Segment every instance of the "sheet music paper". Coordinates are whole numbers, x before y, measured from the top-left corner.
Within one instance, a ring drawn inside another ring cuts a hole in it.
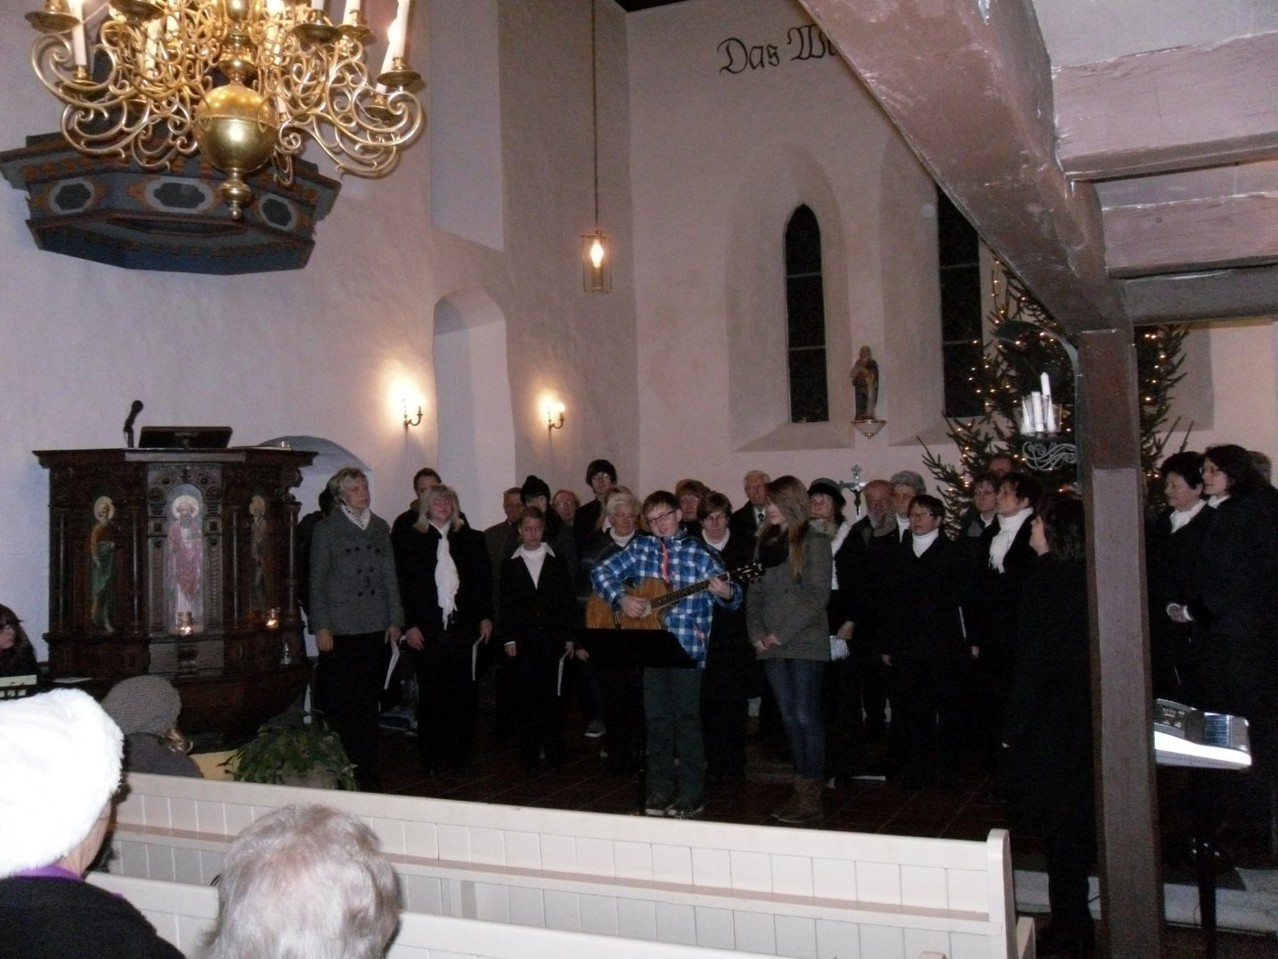
[[[558,660],[557,674],[556,695],[561,697],[562,693],[562,686],[566,660],[572,655],[572,649],[570,646]]]
[[[391,647],[391,655],[384,681],[383,690],[388,689],[400,657],[399,642],[390,643]]]

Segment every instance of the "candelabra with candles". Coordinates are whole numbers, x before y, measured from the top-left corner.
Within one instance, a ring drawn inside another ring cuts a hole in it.
[[[293,159],[312,141],[343,171],[373,178],[391,171],[402,148],[416,137],[425,121],[421,102],[409,89],[421,79],[404,58],[410,0],[399,0],[381,71],[373,77],[365,62],[365,45],[372,37],[358,0],[347,0],[342,24],[334,25],[324,11],[325,0],[107,0],[90,13],[91,0],[45,0],[44,8],[26,16],[39,33],[32,50],[33,68],[46,89],[64,105],[60,128],[71,146],[85,155],[131,160],[146,170],[166,170],[175,158],[196,153],[227,176],[218,191],[236,219],[253,195],[243,178],[271,162],[282,185],[291,184]]]
[[[1073,443],[1060,440],[1064,410],[1062,406],[1053,402],[1048,374],[1043,372],[1040,379],[1041,389],[1023,396],[1017,424],[1021,435],[1021,455],[1026,466],[1037,472],[1051,472],[1064,466],[1077,463],[1077,446]]]

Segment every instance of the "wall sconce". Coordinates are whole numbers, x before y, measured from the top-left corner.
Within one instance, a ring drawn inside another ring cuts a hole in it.
[[[408,403],[405,398],[402,402],[403,406],[403,425],[405,430],[406,438],[410,427],[416,426],[421,424],[423,417],[422,405],[418,404],[415,417],[411,416],[409,410]]]
[[[554,430],[563,428],[565,419],[565,407],[563,402],[546,404],[546,412],[548,435]]]

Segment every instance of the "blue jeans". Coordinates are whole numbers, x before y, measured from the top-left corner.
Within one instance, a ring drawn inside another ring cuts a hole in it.
[[[764,669],[772,689],[785,727],[796,774],[801,778],[821,780],[824,776],[825,735],[821,712],[821,691],[825,665],[824,661],[780,658],[764,660]]]

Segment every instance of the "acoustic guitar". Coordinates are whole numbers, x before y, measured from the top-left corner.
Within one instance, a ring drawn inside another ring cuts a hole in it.
[[[649,601],[649,614],[643,617],[630,617],[618,610],[614,610],[604,598],[596,593],[589,598],[586,609],[586,627],[592,629],[607,629],[612,628],[658,630],[665,628],[660,615],[660,611],[688,597],[707,589],[713,580],[725,575],[730,580],[744,583],[759,577],[765,572],[759,563],[751,563],[711,578],[704,579],[684,587],[672,590],[659,578],[646,579],[627,593]]]

